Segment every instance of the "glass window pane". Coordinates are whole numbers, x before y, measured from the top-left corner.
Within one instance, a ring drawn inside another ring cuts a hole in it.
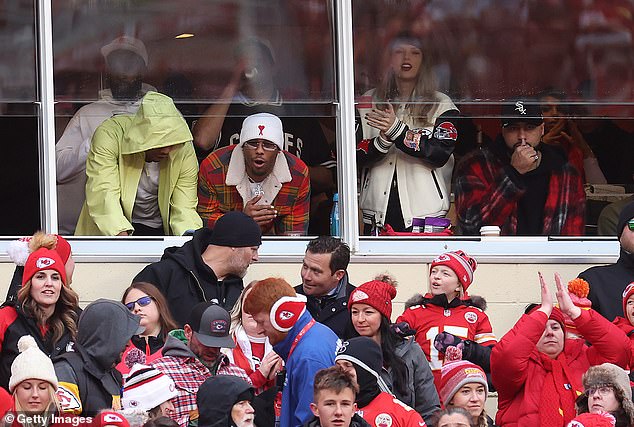
[[[447,216],[462,234],[479,234],[480,225],[502,226],[502,234],[597,234],[601,209],[611,202],[633,199],[629,196],[634,190],[634,164],[629,160],[634,153],[634,90],[632,30],[631,19],[634,9],[631,5],[606,1],[584,2],[526,2],[518,0],[399,2],[387,0],[356,1],[354,5],[355,89],[361,108],[375,97],[375,107],[384,108],[390,99],[400,119],[398,107],[404,113],[414,113],[417,105],[434,105],[434,96],[422,95],[418,86],[411,97],[406,74],[416,67],[408,58],[397,64],[403,49],[395,45],[406,32],[410,46],[418,47],[422,54],[421,70],[433,79],[437,91],[448,96],[460,111],[460,116],[418,124],[415,119],[403,120],[410,127],[401,134],[403,142],[387,138],[382,150],[399,156],[402,167],[396,166],[396,174],[376,157],[361,167],[360,204],[369,228],[372,220],[380,225],[386,221],[381,215],[391,217],[399,229],[408,229],[412,218],[430,216]],[[535,172],[513,167],[510,183],[519,185],[503,194],[494,192],[503,176],[490,160],[473,153],[494,149],[499,151],[502,165],[509,164],[514,143],[505,144],[501,120],[505,106],[515,112],[518,99],[544,117],[544,128],[538,127],[534,148],[525,151],[535,159]],[[445,120],[454,125],[458,136],[453,154],[454,168],[433,158],[436,131],[441,137],[446,129]],[[453,169],[452,188],[456,200],[447,211],[445,206],[433,208],[440,201],[428,199],[435,192],[444,197],[442,174]],[[487,183],[474,176],[477,158],[493,169],[484,171],[491,176]],[[416,187],[410,186],[407,176],[417,169],[423,176],[436,174],[436,180],[418,181]],[[360,116],[365,134],[359,135],[359,141],[380,133]],[[556,175],[566,181],[567,196],[556,191]],[[413,166],[412,158],[423,159],[424,165]],[[527,189],[531,203],[518,195]],[[585,209],[567,210],[564,205],[579,207],[585,203]],[[546,180],[532,178],[546,170]],[[423,206],[417,206],[413,200],[430,200]],[[367,141],[360,148],[375,146]],[[485,188],[482,194],[474,196],[479,188]],[[504,201],[504,205],[492,204],[497,200]],[[364,115],[370,110],[357,108]],[[472,167],[460,167],[463,161]]]
[[[33,0],[16,0],[12,1],[0,1],[0,133],[3,137],[3,153],[0,159],[0,197],[5,207],[0,215],[0,235],[29,235],[41,227],[40,218],[40,206],[38,144],[39,114],[37,106],[36,77],[35,8]]]
[[[61,233],[72,233],[84,202],[85,168],[91,137],[98,125],[114,114],[135,114],[139,102],[121,102],[113,98],[138,98],[147,90],[153,89],[172,97],[193,133],[198,158],[200,162],[214,149],[235,143],[245,114],[268,110],[282,117],[285,134],[283,147],[307,163],[315,180],[312,197],[322,194],[319,202],[329,202],[336,188],[333,179],[335,162],[331,153],[335,152],[334,111],[335,91],[332,7],[332,0],[255,2],[247,0],[119,2],[81,4],[70,0],[55,1],[53,13],[54,35],[54,58],[56,94],[58,190]],[[142,59],[138,72],[123,83],[124,71],[130,71],[126,58],[112,58],[113,52],[123,50]],[[128,38],[119,42],[116,49],[105,47],[121,35]],[[311,209],[320,205],[316,199]],[[114,100],[118,107],[108,106]],[[324,218],[317,213],[314,218]]]

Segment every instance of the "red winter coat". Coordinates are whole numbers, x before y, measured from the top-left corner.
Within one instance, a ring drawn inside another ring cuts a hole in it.
[[[539,409],[542,387],[547,373],[541,362],[536,345],[544,331],[548,318],[544,312],[536,311],[529,315],[523,315],[513,328],[503,337],[493,349],[491,355],[491,366],[492,380],[498,392],[498,410],[495,423],[501,427],[533,427],[540,426]],[[564,350],[570,374],[575,377],[571,379],[573,389],[583,390],[581,378],[590,366],[610,362],[625,368],[629,360],[630,346],[628,337],[617,327],[593,310],[583,311],[580,317],[574,320],[576,326],[585,339],[593,345],[588,347],[584,340],[574,339],[565,341]]]

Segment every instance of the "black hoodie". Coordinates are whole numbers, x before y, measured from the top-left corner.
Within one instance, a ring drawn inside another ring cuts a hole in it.
[[[166,249],[160,261],[147,266],[134,278],[133,282],[148,282],[156,286],[166,298],[172,315],[181,328],[188,321],[190,312],[194,305],[201,302],[215,300],[228,311],[232,309],[241,294],[243,287],[243,279],[232,275],[219,282],[213,270],[202,260],[202,254],[209,244],[213,232],[209,228],[203,227],[195,232],[191,241],[187,242],[181,247],[171,247]]]
[[[253,398],[253,389],[250,384],[238,377],[227,375],[217,375],[206,380],[200,387],[196,397],[199,414],[198,427],[227,427],[236,426],[231,417],[231,413],[233,405],[243,399],[239,397],[250,391],[250,397]]]
[[[58,395],[64,411],[81,412],[82,415],[93,416],[102,409],[108,409],[120,399],[122,380],[121,374],[114,367],[120,360],[120,356],[132,336],[139,333],[139,317],[131,313],[121,302],[99,299],[86,307],[79,319],[77,339],[74,352],[67,352],[54,360],[54,367],[59,382]]]

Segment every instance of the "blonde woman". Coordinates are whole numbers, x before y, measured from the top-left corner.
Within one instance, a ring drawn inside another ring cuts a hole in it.
[[[27,427],[49,425],[51,419],[48,415],[60,412],[60,406],[55,393],[58,383],[52,362],[49,357],[40,350],[33,336],[26,335],[19,340],[17,345],[20,352],[11,365],[11,375],[9,383],[9,390],[12,394],[13,402],[13,409],[8,412],[14,416],[9,418],[5,416],[4,420],[13,419],[13,426],[22,426]],[[29,417],[18,417],[18,414],[25,414]],[[44,415],[41,417],[34,417],[37,415]]]

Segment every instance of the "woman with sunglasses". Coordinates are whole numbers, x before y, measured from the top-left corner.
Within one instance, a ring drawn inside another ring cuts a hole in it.
[[[148,365],[154,360],[161,357],[161,351],[170,330],[177,328],[167,305],[165,298],[155,286],[146,282],[135,282],[125,290],[121,302],[132,312],[141,318],[140,325],[146,328],[142,334],[133,336],[123,355],[121,362],[117,365],[117,369],[124,375],[128,374],[132,366],[136,363]]]
[[[590,367],[583,377],[584,393],[576,400],[578,414],[587,413],[593,413],[606,412],[612,415],[616,420],[616,427],[629,427],[634,426],[634,404],[632,401],[632,391],[627,373],[621,368],[608,362],[601,365]]]

